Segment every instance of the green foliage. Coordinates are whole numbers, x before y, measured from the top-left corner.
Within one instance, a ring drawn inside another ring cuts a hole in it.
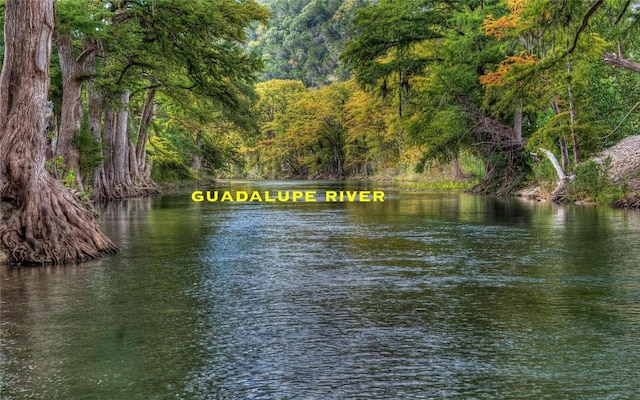
[[[593,148],[608,147],[629,136],[640,133],[640,88],[640,74],[635,72],[622,69],[617,69],[598,63],[594,67],[588,78],[586,91],[590,94],[590,109],[594,119],[600,122],[602,127],[601,134],[591,138]]]
[[[266,60],[266,66],[263,78],[266,80],[281,79],[301,80],[307,87],[319,87],[331,83],[348,79],[349,74],[340,61],[339,56],[345,42],[353,35],[348,22],[356,10],[364,6],[369,0],[277,0],[268,2],[273,17],[268,27],[262,26],[257,30],[255,39],[249,47],[263,54]]]
[[[98,44],[96,77],[83,76],[110,98],[126,88],[131,90],[131,115],[136,115],[148,87],[157,88],[157,114],[150,153],[154,161],[154,177],[162,180],[192,178],[197,157],[205,170],[234,172],[244,167],[259,176],[334,176],[359,175],[443,165],[457,155],[475,160],[465,168],[479,178],[485,164],[506,165],[505,153],[482,154],[479,150],[487,138],[472,135],[476,122],[460,101],[462,96],[481,108],[482,113],[511,127],[517,111],[522,109],[525,152],[547,147],[559,155],[561,144],[578,145],[586,157],[640,129],[640,75],[602,63],[602,52],[621,48],[626,58],[640,59],[638,9],[630,6],[620,19],[626,0],[608,0],[590,17],[586,29],[580,26],[593,2],[541,0],[463,0],[454,2],[445,0],[275,0],[258,2],[250,0],[234,1],[110,1],[58,0],[57,30],[71,32],[77,56],[91,44]],[[100,162],[100,146],[84,124],[74,143],[80,150],[80,175],[85,175]],[[585,196],[604,184],[595,167],[578,164],[574,196]],[[546,161],[530,159],[533,179],[555,181],[555,174]],[[53,52],[51,96],[59,113],[61,79]],[[266,81],[255,85],[264,61]],[[60,176],[70,179],[68,171],[60,171]],[[0,20],[5,2],[0,0]]]
[[[256,76],[262,65],[260,58],[257,54],[246,52],[242,44],[248,40],[247,29],[255,24],[266,20],[268,13],[266,9],[254,1],[222,1],[208,0],[181,2],[166,0],[159,0],[152,2],[110,2],[111,21],[109,37],[104,39],[109,50],[109,62],[103,72],[102,88],[117,92],[123,84],[134,90],[151,86],[158,86],[160,91],[178,101],[185,96],[195,95],[216,103],[220,107],[233,111],[242,108],[246,110]]]
[[[61,180],[62,183],[65,187],[70,188],[75,188],[76,186],[76,174],[74,170],[70,169]]]
[[[185,164],[184,160],[169,141],[161,137],[152,137],[149,142],[148,153],[153,161],[152,178],[159,182],[168,182],[195,179],[189,167]]]
[[[336,177],[345,176],[345,164],[344,145],[345,141],[344,112],[343,106],[350,96],[350,87],[346,84],[334,84],[317,90],[307,90],[297,95],[283,113],[276,114],[273,120],[264,125],[264,139],[257,143],[258,155],[266,176]]]
[[[76,172],[72,169],[67,170],[65,166],[64,159],[61,155],[50,160],[46,162],[46,167],[50,174],[60,180],[60,181],[65,187],[73,189],[78,189],[77,185],[76,176]],[[88,196],[88,193],[83,193],[84,196]]]
[[[402,116],[402,110],[408,98],[411,78],[421,73],[427,64],[433,61],[433,53],[421,51],[417,45],[426,41],[442,38],[442,26],[446,20],[447,7],[431,4],[426,1],[408,1],[398,2],[391,0],[381,0],[357,11],[353,23],[355,35],[347,44],[341,55],[342,59],[354,73],[357,81],[366,89],[378,89],[383,97],[393,93],[397,98],[398,115]]]
[[[79,154],[79,164],[81,176],[90,176],[93,169],[100,165],[103,159],[101,142],[93,136],[89,129],[87,116],[85,115],[81,123],[81,127],[77,135],[73,140],[73,144],[77,147]]]
[[[557,173],[554,168],[550,161],[546,160],[536,162],[533,164],[530,176],[529,176],[527,180],[541,186],[547,193],[552,193],[557,183]]]
[[[567,194],[574,200],[596,201],[599,203],[610,204],[614,201],[626,196],[627,191],[626,187],[621,187],[611,184],[607,178],[611,165],[611,161],[608,157],[603,164],[599,164],[592,161],[581,163],[576,166],[575,173],[575,180],[571,182],[567,185]]]

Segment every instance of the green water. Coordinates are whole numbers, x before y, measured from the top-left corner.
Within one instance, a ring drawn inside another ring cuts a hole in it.
[[[193,203],[189,193],[114,203],[103,210],[102,226],[123,249],[119,255],[79,266],[20,269],[1,266],[0,399],[432,399],[633,399],[640,394],[640,213],[590,207],[563,207],[517,200],[401,190],[394,185],[317,182],[227,182],[222,190],[332,190],[373,188],[385,191],[385,203]]]

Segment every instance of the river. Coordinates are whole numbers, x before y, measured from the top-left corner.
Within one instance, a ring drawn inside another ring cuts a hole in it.
[[[29,268],[1,267],[1,399],[305,399],[631,399],[640,391],[640,213],[599,207],[558,206],[522,200],[409,190],[396,185],[335,182],[225,182],[219,190],[316,190],[375,189],[385,191],[384,203],[274,203],[192,202],[189,192],[112,203],[102,210],[101,223],[108,235],[123,248],[120,254],[77,266]]]

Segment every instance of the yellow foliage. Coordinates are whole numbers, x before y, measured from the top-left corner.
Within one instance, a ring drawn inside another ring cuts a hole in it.
[[[425,153],[426,149],[424,145],[413,145],[404,150],[404,152],[400,156],[400,163],[407,165],[416,165],[421,159]]]
[[[501,85],[504,81],[505,77],[513,70],[514,66],[522,66],[536,63],[536,55],[528,55],[524,50],[521,53],[515,56],[509,56],[499,63],[496,71],[480,76],[479,81],[484,86],[492,86]]]
[[[499,40],[502,39],[507,31],[517,28],[520,22],[520,16],[526,5],[526,3],[532,0],[507,0],[507,5],[511,12],[511,13],[496,19],[490,14],[484,21],[483,29],[484,29],[487,36],[495,37]]]

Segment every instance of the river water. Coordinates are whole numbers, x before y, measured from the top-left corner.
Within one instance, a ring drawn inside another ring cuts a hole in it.
[[[101,221],[105,231],[123,248],[121,254],[78,266],[19,269],[1,266],[1,399],[11,399],[626,399],[637,398],[640,386],[640,214],[599,207],[560,206],[510,199],[415,191],[378,183],[374,188],[385,191],[384,203],[193,203],[189,192],[113,203],[104,209]],[[307,182],[224,182],[221,190],[335,190],[372,188],[363,183]]]

